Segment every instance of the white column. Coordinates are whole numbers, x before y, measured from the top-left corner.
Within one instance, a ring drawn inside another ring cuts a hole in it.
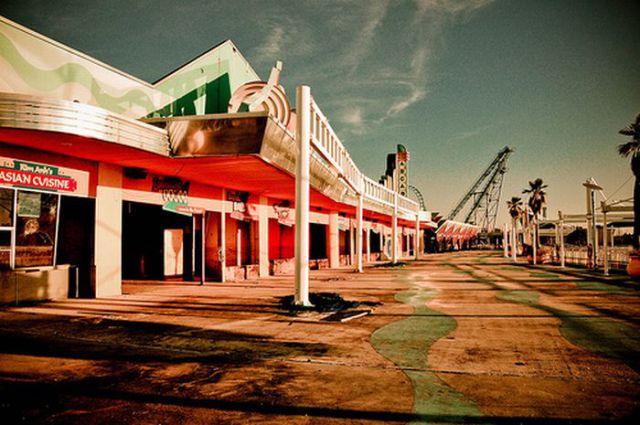
[[[504,222],[503,231],[503,252],[504,258],[508,258],[508,224]]]
[[[415,260],[419,260],[420,256],[421,241],[420,240],[420,221],[419,212],[416,212],[416,225],[414,243],[414,248]]]
[[[98,185],[96,191],[95,232],[95,294],[97,298],[106,296],[121,295],[122,291],[121,281],[122,275],[122,218],[123,214],[122,207],[122,168],[113,165],[101,163],[98,167]]]
[[[201,218],[201,267],[200,276],[201,274],[200,284],[204,286],[206,279],[206,211],[203,211]]]
[[[533,229],[533,236],[532,240],[533,252],[533,264],[536,265],[537,263],[537,219],[538,218],[534,217],[534,222],[532,227]]]
[[[609,271],[608,248],[608,238],[607,219],[607,215],[605,202],[604,201],[600,204],[602,205],[603,219],[603,261],[604,275],[609,275]]]
[[[357,223],[356,234],[356,268],[357,272],[363,272],[363,257],[362,253],[363,249],[363,234],[362,236],[363,228],[363,197],[360,192],[357,196],[357,200],[356,223]]]
[[[296,218],[295,239],[295,294],[294,301],[296,305],[310,306],[309,294],[309,184],[310,172],[309,168],[310,146],[310,119],[311,111],[310,106],[311,98],[309,86],[298,86],[296,103],[297,109],[296,118],[297,122],[296,133],[296,143],[298,147],[298,154],[296,162],[296,182],[295,214]]]
[[[236,266],[238,267],[242,266],[242,231],[240,226],[238,226],[236,230]]]
[[[592,218],[593,210],[592,212],[591,193],[591,189],[588,187],[586,187],[586,215],[587,223],[586,221],[587,233],[587,244],[591,243],[592,239]]]
[[[392,263],[394,264],[398,262],[398,224],[397,220],[398,208],[398,196],[397,192],[394,192],[394,205],[392,217],[392,240],[391,249]]]
[[[597,269],[597,261],[599,248],[597,227],[596,206],[595,201],[596,195],[594,190],[590,190],[591,194],[592,223],[593,229],[592,233],[593,243],[593,263],[594,269]]]
[[[338,212],[332,211],[329,213],[328,236],[328,252],[329,268],[340,268],[339,253],[339,217]]]
[[[371,228],[369,228],[366,232],[366,259],[367,263],[371,263]]]
[[[565,258],[564,235],[564,225],[563,216],[561,211],[558,211],[558,217],[559,221],[558,222],[559,228],[560,250],[560,265],[563,269],[565,266]]]
[[[222,190],[221,210],[220,235],[219,258],[221,265],[221,281],[223,284],[226,280],[226,213],[225,209],[226,189]]]
[[[512,258],[515,263],[517,260],[517,221],[516,219],[512,219],[512,233],[511,238],[512,252]]]
[[[259,219],[258,222],[258,239],[259,252],[258,256],[259,272],[259,277],[264,277],[269,276],[269,209],[267,197],[260,197],[259,201],[258,210]]]
[[[355,234],[354,229],[353,222],[349,217],[349,261],[350,265],[354,265],[355,263]]]
[[[404,226],[402,229],[402,232],[404,240],[404,245],[406,246],[406,250],[403,255],[408,258],[410,255],[410,251],[411,247],[410,240],[411,239],[409,234],[408,233],[405,235],[406,228]]]

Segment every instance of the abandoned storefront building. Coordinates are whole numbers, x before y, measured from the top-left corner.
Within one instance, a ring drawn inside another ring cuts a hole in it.
[[[0,261],[1,303],[73,297],[97,297],[121,294],[122,280],[173,280],[222,282],[293,273],[297,157],[296,128],[300,118],[279,82],[281,64],[275,64],[267,81],[262,81],[230,40],[220,44],[151,85],[0,16]],[[414,256],[423,250],[424,230],[435,228],[431,215],[405,196],[407,155],[397,155],[397,173],[382,184],[363,176],[311,97],[307,99],[304,118],[310,135],[311,150],[308,156],[309,204],[309,264],[311,268],[337,267]]]

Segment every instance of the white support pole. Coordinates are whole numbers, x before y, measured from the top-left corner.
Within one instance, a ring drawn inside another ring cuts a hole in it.
[[[357,223],[356,244],[357,255],[356,253],[357,265],[356,269],[358,273],[363,271],[363,207],[363,196],[361,192],[357,196],[357,204],[356,219]]]
[[[512,233],[511,237],[512,257],[513,261],[516,262],[517,260],[517,221],[514,219],[512,219]]]
[[[421,241],[420,240],[420,218],[418,210],[416,213],[416,226],[414,244],[414,248],[415,260],[419,260],[420,256]]]
[[[205,273],[206,275],[206,216],[207,212],[203,211],[201,219],[201,270],[200,274],[201,274],[200,284],[204,286],[206,279]]]
[[[225,209],[226,189],[223,189],[222,192],[221,211],[220,234],[219,260],[221,264],[221,281],[223,284],[226,280],[226,213]]]
[[[298,147],[298,154],[296,162],[296,178],[295,185],[296,189],[295,208],[296,223],[295,232],[295,294],[294,301],[295,305],[310,306],[309,295],[309,214],[310,198],[309,186],[310,172],[309,168],[310,148],[310,131],[311,101],[310,88],[306,86],[298,86],[296,99],[297,111],[296,143]]]
[[[268,214],[269,212],[268,199],[265,197],[260,197],[258,208],[258,253],[259,277],[265,277],[269,276],[269,218]]]
[[[328,232],[328,250],[329,268],[340,268],[339,249],[339,219],[338,212],[332,211],[328,213],[329,217]]]
[[[595,197],[596,199],[595,191],[591,188],[591,201],[592,221],[593,229],[592,233],[593,241],[593,259],[592,263],[595,270],[599,267],[597,263],[599,247],[598,239],[596,210]]]
[[[371,230],[369,227],[366,232],[366,259],[367,263],[371,263]]]
[[[398,196],[397,192],[394,192],[394,205],[392,217],[392,238],[391,251],[392,263],[395,264],[398,262],[398,222],[397,218],[398,212]]]
[[[240,226],[238,226],[236,230],[236,266],[240,268],[243,264],[242,263],[242,230]]]
[[[603,200],[601,203],[603,215],[603,270],[605,276],[609,275],[609,270],[608,249],[608,237],[607,218],[606,204]]]
[[[533,253],[533,265],[537,265],[537,219],[538,218],[534,217],[533,226],[532,225],[533,235],[532,239]]]
[[[561,268],[565,268],[565,257],[564,234],[564,225],[563,216],[561,211],[558,211],[558,220],[559,218],[558,224],[559,228],[560,250],[560,264]]]
[[[349,263],[350,265],[354,265],[356,263],[355,258],[355,233],[354,229],[353,220],[352,221],[350,217],[349,220],[349,235],[348,233],[349,241]]]
[[[591,199],[591,189],[588,187],[586,187],[586,217],[587,221],[586,225],[587,231],[587,244],[591,243],[592,239],[592,221],[593,213]]]
[[[508,258],[508,243],[509,239],[508,224],[505,222],[503,226],[503,252],[504,258]]]

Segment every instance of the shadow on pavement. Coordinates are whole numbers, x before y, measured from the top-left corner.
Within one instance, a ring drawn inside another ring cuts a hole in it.
[[[225,412],[234,412],[295,417],[305,417],[313,423],[317,418],[331,418],[347,420],[374,421],[382,421],[392,423],[423,422],[430,423],[453,423],[521,425],[556,424],[562,425],[579,424],[602,424],[603,420],[573,419],[550,417],[530,417],[516,416],[510,417],[486,416],[466,416],[451,414],[423,414],[387,411],[373,411],[353,409],[339,409],[328,407],[318,407],[278,404],[260,403],[253,401],[243,401],[193,398],[180,396],[141,393],[109,388],[101,388],[94,380],[88,379],[73,384],[63,383],[40,384],[34,383],[20,383],[10,382],[0,379],[0,393],[8,393],[9,387],[11,399],[22,403],[27,398],[30,404],[53,402],[52,395],[76,395],[84,398],[127,402],[124,406],[134,404],[158,404],[175,406],[183,408],[202,408]],[[631,419],[623,419],[618,421],[606,421],[603,423],[623,423]],[[77,424],[88,418],[75,416]],[[59,417],[60,424],[71,418]],[[14,419],[4,414],[5,418]],[[119,420],[126,420],[121,415]]]

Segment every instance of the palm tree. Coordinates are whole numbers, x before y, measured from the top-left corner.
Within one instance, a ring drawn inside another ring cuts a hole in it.
[[[529,188],[524,190],[523,193],[529,194],[528,204],[533,214],[534,223],[533,230],[534,228],[533,247],[533,263],[536,264],[537,260],[537,248],[539,244],[538,216],[546,202],[546,192],[543,190],[549,186],[544,184],[542,178],[536,178],[533,182],[529,181]]]
[[[631,169],[635,176],[634,195],[634,216],[633,247],[637,251],[640,247],[639,235],[640,237],[640,172],[640,113],[633,123],[618,132],[626,136],[631,136],[631,140],[618,146],[618,151],[621,156],[625,157],[632,156],[631,163]]]
[[[522,212],[522,198],[513,196],[510,200],[507,201],[509,214],[512,218],[512,238],[511,236],[512,256],[515,262],[516,259],[516,248],[517,240],[516,236],[517,228],[517,219],[521,216]]]

